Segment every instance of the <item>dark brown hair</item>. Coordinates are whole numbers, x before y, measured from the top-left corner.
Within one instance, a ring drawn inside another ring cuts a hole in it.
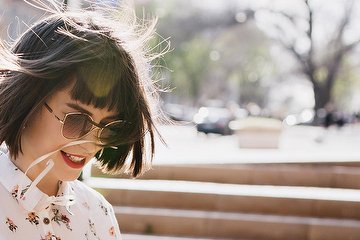
[[[71,93],[72,98],[86,104],[91,104],[99,108],[106,108],[120,112],[123,119],[130,123],[119,136],[114,143],[118,149],[105,148],[101,155],[96,156],[103,170],[107,172],[116,172],[126,166],[126,160],[130,156],[131,162],[127,169],[134,177],[141,173],[146,163],[145,159],[146,139],[149,139],[151,157],[154,152],[154,139],[155,127],[152,107],[156,101],[156,90],[150,76],[151,72],[151,60],[144,46],[153,33],[154,22],[144,28],[137,24],[131,24],[117,21],[104,16],[97,12],[87,11],[74,13],[68,12],[54,13],[31,27],[8,49],[2,43],[0,50],[0,142],[6,142],[12,156],[16,157],[21,151],[21,136],[22,130],[29,118],[41,107],[48,96],[72,83],[75,78],[75,83]]]

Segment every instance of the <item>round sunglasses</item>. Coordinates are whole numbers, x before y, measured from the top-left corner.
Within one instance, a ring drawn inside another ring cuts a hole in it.
[[[51,107],[45,102],[44,104],[47,110],[54,115],[57,120],[62,124],[61,132],[64,137],[68,139],[80,139],[88,135],[91,131],[95,129],[99,129],[97,136],[99,142],[103,145],[109,145],[113,140],[125,126],[127,122],[124,120],[119,120],[113,121],[104,125],[99,124],[94,121],[92,117],[85,113],[79,112],[74,112],[66,113],[63,119],[59,118],[53,111]]]

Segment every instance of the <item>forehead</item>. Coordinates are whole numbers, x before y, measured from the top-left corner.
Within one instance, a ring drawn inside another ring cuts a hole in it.
[[[82,102],[78,99],[74,98],[74,96],[72,96],[72,91],[74,87],[74,83],[73,83],[71,84],[70,84],[64,88],[57,91],[53,94],[50,97],[51,101],[55,104],[59,106],[64,106],[75,109],[76,110],[87,113],[92,116],[106,117],[119,115],[119,112],[115,109],[110,109],[107,107],[97,107],[92,104],[87,104]]]
[[[84,67],[80,68],[70,80],[71,90],[70,92],[72,99],[78,100],[82,103],[88,105],[92,105],[96,108],[106,108],[110,110],[116,109],[118,111],[124,112],[129,102],[129,96],[131,99],[131,92],[133,92],[133,84],[129,84],[129,80],[123,75],[109,69],[101,71],[94,71],[98,67],[91,68],[91,64]]]

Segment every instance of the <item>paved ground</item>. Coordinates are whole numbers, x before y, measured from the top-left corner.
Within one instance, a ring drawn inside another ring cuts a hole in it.
[[[188,164],[215,163],[282,162],[327,161],[360,161],[360,126],[347,127],[339,131],[332,129],[324,136],[323,129],[315,127],[294,127],[284,129],[278,149],[243,149],[239,147],[238,140],[236,135],[231,136],[205,135],[197,134],[193,126],[162,126],[160,130],[168,144],[168,148],[159,144],[159,147],[154,160],[154,164],[175,164],[184,163]],[[352,201],[357,201],[359,193],[355,190],[327,189],[317,189],[321,192],[315,192],[313,188],[300,188],[292,189],[284,187],[276,188],[278,193],[280,190],[285,195],[293,194],[301,198],[300,194],[306,194],[323,199],[353,197]],[[123,234],[123,240],[177,240],[183,239],[194,240],[191,238],[132,235]],[[247,188],[247,191],[252,192],[257,191],[262,194],[274,194],[275,192],[271,186],[262,186],[256,187],[252,186]],[[153,183],[147,181],[148,185],[152,187],[160,187]],[[137,182],[144,188],[146,186],[145,182]],[[224,185],[217,190],[225,191]],[[318,141],[320,136],[323,136],[322,141]],[[200,188],[205,191],[203,183]],[[176,187],[185,187],[178,184]],[[123,184],[113,183],[119,186]],[[244,188],[240,191],[244,194]],[[340,191],[336,193],[330,191]],[[189,189],[188,185],[185,189]]]
[[[185,163],[189,164],[208,163],[224,163],[285,162],[332,161],[360,161],[360,125],[348,126],[340,130],[334,128],[325,133],[323,129],[319,127],[298,126],[285,128],[281,137],[278,149],[243,149],[239,147],[238,140],[236,135],[229,136],[209,135],[198,134],[193,126],[163,126],[159,129],[168,143],[168,147],[158,144],[159,147],[154,160],[154,164],[170,164]]]
[[[122,236],[123,240],[210,240],[212,239],[204,238],[191,238],[179,237],[161,236],[152,236],[140,235],[132,234],[134,235],[128,234],[122,234]],[[220,239],[215,239],[218,240],[222,240]],[[214,238],[213,240],[215,240]],[[229,240],[228,238],[227,240]]]

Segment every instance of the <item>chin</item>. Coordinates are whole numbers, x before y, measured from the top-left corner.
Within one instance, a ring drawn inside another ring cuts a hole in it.
[[[78,172],[80,173],[69,175],[65,175],[65,174],[59,177],[59,180],[64,181],[73,181],[78,179],[81,174],[81,172]]]
[[[87,162],[85,161],[81,163],[75,164],[71,162],[67,159],[60,155],[55,161],[55,164],[53,169],[54,173],[58,179],[58,180],[63,181],[73,181],[79,178],[83,169]]]
[[[54,177],[58,179],[60,181],[73,181],[77,179],[81,175],[82,169],[80,169],[76,171],[72,169],[67,169],[66,167],[62,166],[59,168],[60,167],[56,168],[54,166]]]

